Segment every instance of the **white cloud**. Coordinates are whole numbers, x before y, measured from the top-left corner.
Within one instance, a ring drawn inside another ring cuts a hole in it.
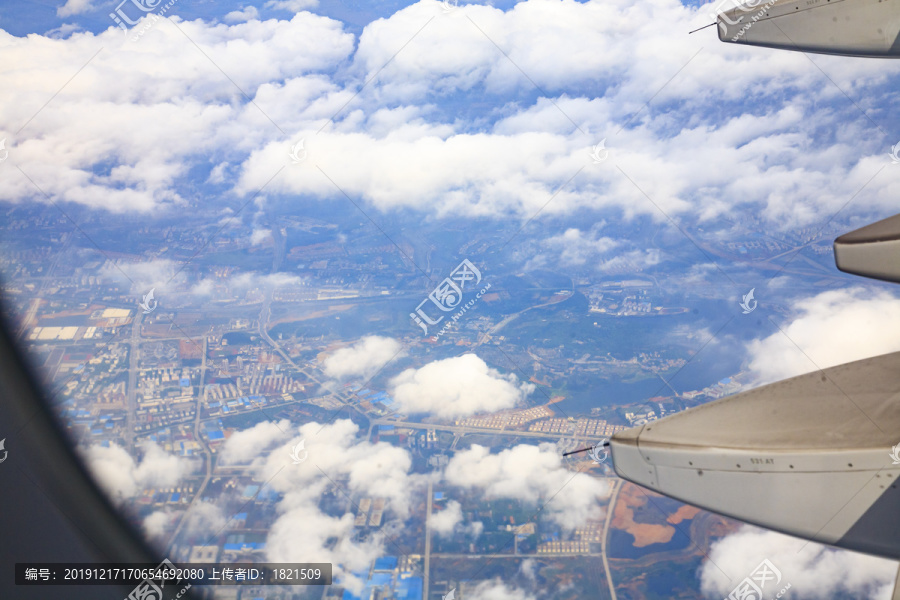
[[[445,419],[449,419],[484,412],[492,412],[515,407],[536,388],[532,383],[520,382],[514,374],[504,375],[489,366],[474,353],[435,361],[418,369],[408,368],[389,382],[390,391],[396,402],[397,409],[404,413],[428,413]]]
[[[132,292],[137,293],[146,293],[153,287],[159,292],[168,288],[172,283],[182,265],[169,259],[154,259],[149,261],[139,262],[106,262],[100,273],[102,277],[109,281],[129,285]],[[184,280],[183,274],[178,274],[176,284]]]
[[[221,162],[211,169],[208,179],[208,183],[215,184],[220,184],[225,181],[228,169],[230,165],[226,162]]]
[[[367,336],[351,346],[339,349],[326,358],[323,363],[323,371],[330,377],[339,379],[351,377],[369,378],[376,374],[385,364],[401,354],[402,344],[398,341],[392,338],[377,336]]]
[[[65,4],[57,8],[56,12],[58,17],[63,18],[87,12],[94,9],[91,0],[67,0]]]
[[[187,205],[176,189],[193,165],[221,164],[232,155],[240,158],[261,138],[283,136],[255,106],[232,101],[242,97],[235,84],[253,97],[260,86],[297,78],[340,63],[353,49],[353,37],[336,21],[304,12],[288,20],[253,21],[231,25],[179,20],[177,16],[163,18],[178,24],[158,23],[138,42],[129,41],[115,25],[100,34],[77,32],[62,40],[33,35],[21,39],[0,31],[0,46],[15,66],[0,67],[10,92],[0,99],[0,108],[9,124],[7,145],[25,175],[1,178],[0,198],[7,200],[43,199],[35,185],[56,201],[73,202],[115,212],[144,212]],[[37,109],[83,66],[54,103],[34,115]],[[308,42],[302,52],[297,52],[296,39]],[[208,56],[229,75],[225,78]],[[12,132],[27,123],[20,133]]]
[[[786,597],[808,600],[838,596],[879,600],[889,600],[897,570],[897,562],[848,551],[838,550],[782,534],[744,525],[739,531],[713,543],[699,573],[702,592],[709,598],[720,598],[726,596],[744,578],[749,576],[764,559],[768,559],[783,575],[777,587],[772,581],[764,588],[765,596],[770,597],[789,583],[791,587]]]
[[[99,484],[116,502],[136,496],[142,489],[174,487],[182,479],[196,468],[197,463],[188,459],[169,454],[154,442],[143,444],[143,457],[137,462],[124,448],[112,442],[108,447],[93,445],[83,450],[85,463]]]
[[[429,522],[429,528],[439,534],[450,534],[462,522],[463,517],[460,503],[454,500],[450,500],[443,509],[433,513]]]
[[[250,5],[238,10],[232,11],[226,14],[224,18],[225,21],[231,23],[238,23],[253,20],[259,18],[259,13],[257,8],[251,5]]]
[[[203,500],[192,505],[184,516],[186,533],[194,535],[199,534],[210,536],[220,533],[226,526],[228,521],[222,509],[213,502]]]
[[[264,4],[265,8],[277,10],[282,10],[292,12],[298,12],[304,9],[318,7],[318,0],[269,0]]]
[[[229,278],[228,285],[235,290],[240,291],[245,291],[251,289],[264,289],[268,287],[275,288],[289,286],[301,286],[306,284],[306,279],[299,276],[281,272],[262,275],[252,272],[244,272]]]
[[[0,199],[45,201],[34,183],[52,198],[123,213],[183,209],[198,201],[183,186],[193,167],[211,168],[210,183],[232,183],[237,196],[255,193],[281,168],[287,166],[266,188],[267,193],[335,198],[334,184],[383,211],[403,207],[436,215],[459,214],[523,218],[569,214],[580,208],[612,208],[627,216],[712,218],[749,212],[780,229],[821,222],[865,186],[866,214],[890,211],[900,171],[887,171],[869,182],[887,158],[881,142],[864,133],[869,124],[839,90],[871,99],[865,110],[876,122],[889,116],[890,105],[880,88],[891,86],[900,66],[870,60],[822,57],[818,64],[836,85],[821,86],[821,73],[798,54],[713,44],[697,54],[703,38],[681,35],[706,19],[705,13],[671,0],[642,4],[637,13],[631,0],[592,2],[527,0],[508,10],[469,4],[444,15],[434,0],[424,0],[366,25],[358,41],[335,20],[300,11],[288,21],[273,19],[226,24],[167,17],[137,43],[126,41],[115,26],[100,34],[77,32],[62,40],[36,35],[19,38],[0,32],[0,46],[10,58],[0,70],[9,84],[0,106],[9,123],[22,123],[102,46],[104,50],[18,135],[9,134],[10,158],[28,174],[0,179]],[[487,106],[460,118],[441,101],[459,93],[482,99]],[[300,137],[309,143],[309,159],[300,165],[289,165],[287,150]],[[610,158],[598,166],[587,157],[591,146],[606,137]],[[266,2],[268,8],[297,12],[315,5],[312,0]],[[226,74],[226,79],[190,41],[194,40]],[[256,17],[248,6],[239,19]],[[87,4],[71,0],[61,10]],[[229,78],[254,101],[249,104]],[[636,52],[629,40],[642,40]]]
[[[496,577],[495,579],[484,581],[477,584],[471,591],[466,593],[466,598],[473,600],[535,600],[535,596],[513,585],[507,583]]]
[[[620,271],[625,270],[633,272],[642,270],[649,267],[657,265],[661,260],[660,251],[656,249],[650,249],[646,250],[633,250],[600,262],[597,267],[598,271],[604,272],[611,271]]]
[[[172,511],[164,509],[152,512],[142,521],[142,526],[147,537],[152,539],[157,538],[162,538],[171,528],[177,515]]]
[[[220,463],[225,464],[246,463],[257,457],[265,450],[288,439],[293,435],[294,431],[288,419],[283,419],[278,422],[266,421],[261,422],[247,429],[234,432],[225,442],[220,453]]]
[[[758,383],[771,382],[824,368],[900,350],[900,301],[892,293],[859,287],[829,291],[795,302],[797,314],[788,323],[779,325],[784,333],[777,331],[764,339],[752,341],[749,345],[749,367]]]
[[[271,239],[271,230],[260,228],[255,228],[252,232],[250,238],[250,243],[253,245],[258,245]]]
[[[355,533],[354,521],[357,508],[354,503],[363,497],[381,497],[386,499],[385,524],[394,519],[404,520],[409,516],[411,499],[423,483],[422,476],[410,474],[412,459],[407,451],[384,442],[372,443],[359,438],[359,427],[349,420],[341,419],[330,424],[310,423],[289,430],[289,435],[281,435],[272,423],[263,423],[232,435],[226,448],[233,459],[239,451],[241,461],[250,463],[255,478],[284,495],[277,507],[277,517],[271,527],[267,540],[267,556],[271,562],[332,562],[335,566],[335,577],[344,585],[359,590],[359,583],[348,573],[368,567],[375,558],[391,551],[383,533],[375,533],[362,542]],[[341,516],[326,513],[318,507],[325,492],[333,493],[336,502],[344,503],[347,512]],[[290,460],[291,448],[303,439],[308,458],[298,465]],[[238,442],[230,446],[237,436]]]
[[[475,445],[454,455],[445,470],[445,478],[448,483],[461,487],[480,489],[486,498],[513,498],[542,506],[544,514],[560,525],[571,529],[583,524],[586,520],[603,516],[598,501],[608,496],[610,489],[608,483],[585,474],[569,471],[563,464],[554,444],[544,443],[539,446],[522,444],[493,455],[487,447]]]
[[[464,524],[464,518],[461,505],[458,501],[449,500],[443,508],[438,508],[433,513],[428,526],[436,534],[442,536],[449,537],[456,533],[461,533],[472,539],[476,539],[482,534],[484,527],[483,522],[479,521],[474,521]]]
[[[589,261],[594,262],[600,256],[609,252],[619,246],[620,242],[610,237],[600,235],[600,231],[606,223],[595,224],[589,231],[583,231],[577,228],[570,228],[560,234],[554,235],[542,240],[541,245],[548,252],[539,254],[530,259],[528,268],[541,267],[546,265],[581,266]]]

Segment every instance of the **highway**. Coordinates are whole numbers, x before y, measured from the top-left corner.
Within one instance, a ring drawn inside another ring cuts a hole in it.
[[[518,554],[512,553],[474,554],[434,553],[430,554],[433,558],[450,559],[458,560],[461,559],[481,559],[510,558],[527,559],[545,557],[562,557],[571,556],[584,557],[586,556],[597,557],[601,556],[602,552],[585,553],[587,552],[546,552],[544,553]]]
[[[212,452],[205,438],[200,435],[200,425],[201,403],[204,396],[204,389],[207,367],[208,345],[208,336],[203,337],[203,349],[199,387],[197,396],[194,423],[194,439],[202,445],[205,458],[205,476],[187,509],[181,513],[181,517],[169,540],[168,553],[171,553],[172,547],[193,506],[201,501],[202,496],[212,477]]]
[[[431,429],[441,431],[449,431],[454,433],[492,435],[507,435],[521,437],[542,438],[556,440],[563,438],[573,438],[599,441],[608,439],[608,436],[590,436],[582,434],[575,436],[570,432],[559,432],[555,433],[523,431],[507,429],[493,429],[431,423],[421,423],[405,421],[398,421],[387,419],[374,419],[372,425],[392,425],[397,427],[415,429]]]
[[[612,577],[607,554],[609,526],[613,517],[618,494],[624,482],[620,479],[615,479],[612,484],[613,488],[607,508],[607,512],[601,537],[601,554],[610,594],[611,600],[617,600],[614,583]]]
[[[555,301],[551,301],[528,307],[516,313],[509,315],[502,320],[487,331],[480,334],[478,340],[473,349],[478,347],[491,340],[493,336],[511,322],[523,314],[533,309],[545,307],[563,302],[573,297],[575,289],[575,282],[573,278],[571,281],[571,294],[567,297],[561,300]],[[473,350],[466,350],[467,353]]]
[[[423,581],[423,598],[429,598],[430,576],[430,568],[432,537],[432,532],[430,526],[430,522],[432,517],[433,501],[433,479],[429,478],[427,486],[426,507],[425,532],[424,574]]]
[[[125,435],[127,448],[132,457],[134,455],[134,431],[136,404],[136,391],[138,371],[139,365],[138,364],[140,348],[141,326],[143,315],[142,310],[135,310],[135,315],[132,325],[132,332],[130,340],[129,361],[129,369],[127,391],[127,397],[126,430]]]

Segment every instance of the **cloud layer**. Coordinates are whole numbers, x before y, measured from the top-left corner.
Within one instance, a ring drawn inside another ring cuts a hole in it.
[[[386,499],[385,523],[395,519],[406,520],[416,491],[421,483],[421,477],[410,473],[412,459],[407,451],[383,442],[374,444],[360,439],[358,427],[350,421],[341,419],[330,424],[308,423],[298,427],[282,427],[285,423],[263,422],[230,436],[221,453],[229,459],[251,464],[256,478],[283,496],[277,507],[278,516],[270,528],[267,540],[267,558],[273,562],[332,562],[335,566],[335,577],[350,588],[358,589],[360,583],[349,573],[367,568],[378,555],[400,552],[384,533],[376,532],[362,541],[355,533],[354,521],[360,499],[379,497]],[[320,507],[323,497],[344,506],[346,511],[342,516],[331,516]],[[302,462],[294,464],[291,456],[293,448],[303,440],[306,453],[299,453]]]
[[[390,381],[390,390],[400,412],[411,414],[426,413],[448,419],[484,412],[493,412],[514,407],[536,388],[533,384],[520,382],[514,374],[504,375],[489,366],[474,353],[456,357],[434,361],[418,369],[407,369]]]
[[[709,599],[726,597],[742,579],[749,576],[764,559],[768,559],[781,573],[782,579],[777,586],[771,581],[764,590],[766,597],[770,597],[790,582],[791,587],[786,597],[808,599],[843,597],[889,600],[897,568],[896,562],[847,551],[838,550],[785,535],[744,525],[741,530],[713,543],[700,571],[701,590]]]
[[[584,524],[587,519],[603,516],[598,502],[608,496],[610,489],[606,482],[585,474],[572,472],[563,465],[555,445],[545,443],[538,446],[521,444],[493,455],[488,448],[478,445],[456,453],[450,461],[445,471],[445,480],[452,485],[481,491],[486,498],[510,498],[536,504],[556,523],[570,529]]]
[[[858,210],[876,215],[890,209],[900,171],[885,169],[890,144],[872,124],[885,129],[900,66],[861,59],[817,57],[815,67],[801,54],[737,47],[682,34],[709,19],[704,11],[670,0],[635,4],[629,0],[521,2],[508,10],[469,4],[445,13],[438,1],[422,0],[366,25],[358,39],[335,20],[301,11],[287,19],[258,20],[256,10],[233,11],[225,22],[185,21],[171,12],[134,43],[113,26],[101,33],[74,32],[61,39],[37,35],[19,38],[0,32],[7,94],[0,100],[1,134],[8,138],[10,177],[0,177],[0,199],[74,202],[114,212],[149,212],[226,199],[237,202],[265,187],[265,194],[337,198],[346,193],[384,211],[403,207],[436,215],[458,214],[529,218],[540,209],[547,215],[569,215],[580,208],[611,209],[625,216],[708,218],[746,213],[778,229],[820,223],[865,188]],[[198,172],[209,172],[212,189],[198,199],[191,186]],[[290,146],[305,139],[308,157],[301,165],[289,161]],[[603,164],[594,164],[589,151],[603,138],[611,154]],[[315,9],[315,2],[297,0],[266,5],[285,10]],[[89,3],[70,1],[59,10],[74,15]]]
[[[176,486],[182,478],[191,473],[198,464],[194,461],[169,454],[155,443],[149,442],[143,446],[144,456],[137,462],[124,448],[112,442],[108,447],[93,445],[84,450],[85,463],[100,485],[114,500],[119,501],[135,497],[141,490],[149,488],[164,488]]]
[[[323,371],[330,377],[341,379],[353,377],[369,378],[376,374],[385,364],[401,354],[402,344],[398,341],[391,338],[376,336],[367,336],[351,346],[339,349],[325,359],[323,363]]]
[[[796,316],[780,326],[781,330],[761,340],[755,340],[749,344],[750,369],[760,383],[774,381],[824,368],[900,350],[900,300],[888,291],[857,287],[830,291],[795,301]]]

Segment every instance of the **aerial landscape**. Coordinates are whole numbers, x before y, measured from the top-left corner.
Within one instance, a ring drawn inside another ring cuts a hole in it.
[[[331,586],[202,586],[207,598],[442,600],[723,598],[765,558],[778,566],[794,598],[886,598],[897,564],[763,531],[645,490],[617,477],[603,443],[616,433],[781,378],[900,348],[900,303],[891,284],[854,278],[834,268],[833,238],[890,211],[900,174],[889,152],[900,132],[893,106],[900,66],[850,67],[793,55],[755,65],[736,50],[685,33],[706,18],[707,7],[667,0],[639,8],[676,25],[636,27],[628,34],[650,39],[652,59],[626,55],[621,36],[602,23],[626,19],[635,2],[365,3],[313,1],[160,3],[135,26],[109,19],[121,3],[67,1],[15,21],[10,8],[0,9],[1,43],[24,63],[3,69],[13,98],[1,100],[5,157],[0,163],[0,297],[5,317],[77,452],[117,507],[153,546],[173,563],[331,563]],[[569,56],[567,27],[587,39]],[[701,65],[681,71],[702,45]],[[829,329],[853,334],[837,345]]]

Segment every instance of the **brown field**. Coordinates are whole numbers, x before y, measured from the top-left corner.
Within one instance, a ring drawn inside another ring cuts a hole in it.
[[[683,521],[692,519],[702,510],[693,506],[683,505],[674,513],[667,518],[667,522],[673,525],[677,525]]]
[[[632,484],[626,482],[619,493],[611,526],[623,530],[634,536],[635,540],[633,546],[642,547],[657,543],[669,543],[676,531],[673,526],[662,524],[640,523],[634,521],[634,509],[643,508],[647,503],[647,494]],[[688,518],[682,514],[678,521]],[[680,510],[669,517],[671,518],[680,513]]]

